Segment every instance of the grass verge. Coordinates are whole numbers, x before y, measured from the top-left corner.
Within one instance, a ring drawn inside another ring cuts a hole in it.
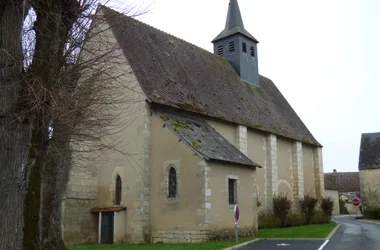
[[[68,249],[73,250],[146,250],[209,250],[219,250],[255,239],[251,237],[249,238],[240,238],[237,244],[235,240],[214,242],[187,244],[131,244],[109,245],[90,245],[72,246]],[[335,221],[328,224],[323,224],[302,226],[285,228],[263,229],[259,230],[259,238],[326,238],[336,225]]]
[[[285,228],[263,229],[259,230],[259,238],[326,238],[333,229],[335,228],[336,224],[334,221],[328,224],[309,225],[303,226]]]
[[[110,245],[90,245],[72,246],[68,249],[73,250],[131,250],[188,250],[219,250],[249,241],[255,238],[240,238],[238,243],[234,240],[229,241],[211,242],[204,243],[184,244],[132,244]]]

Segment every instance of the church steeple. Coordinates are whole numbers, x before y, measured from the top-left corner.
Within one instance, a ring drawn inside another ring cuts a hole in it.
[[[232,65],[240,76],[242,80],[252,84],[259,85],[258,61],[257,58],[257,44],[259,43],[249,32],[245,30],[241,13],[237,0],[230,0],[227,17],[225,28],[212,42],[214,45],[214,53],[227,59]]]
[[[235,1],[231,1],[229,6],[225,29],[228,30],[230,30],[236,27],[239,27],[244,28],[244,26],[239,6],[237,0],[233,0]]]

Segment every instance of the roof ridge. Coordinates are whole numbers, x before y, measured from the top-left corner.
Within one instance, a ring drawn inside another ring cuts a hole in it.
[[[137,22],[147,26],[151,28],[155,29],[172,37],[181,41],[189,44],[199,49],[212,55],[216,57],[220,57],[217,55],[216,55],[210,51],[207,50],[195,44],[185,40],[184,39],[174,35],[159,28],[152,26],[152,25],[137,19],[135,17],[129,16],[125,14],[111,8],[103,5],[103,7],[114,12],[116,12],[124,17],[130,18]]]

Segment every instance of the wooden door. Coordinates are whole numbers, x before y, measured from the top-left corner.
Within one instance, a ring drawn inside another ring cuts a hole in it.
[[[101,243],[104,244],[113,244],[114,238],[114,213],[112,212],[104,212],[102,213],[101,224]]]

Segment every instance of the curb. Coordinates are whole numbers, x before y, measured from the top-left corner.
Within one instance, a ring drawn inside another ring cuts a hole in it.
[[[341,225],[342,224],[337,224],[335,228],[331,231],[327,237],[328,238],[259,238],[249,241],[233,246],[227,248],[221,249],[224,250],[233,250],[238,249],[256,242],[262,240],[327,240],[327,241],[331,239],[332,237],[340,227]],[[370,222],[369,223],[377,224],[379,225],[380,223]]]
[[[337,224],[337,225],[330,233],[327,237],[326,240],[330,240],[332,237],[334,235],[341,225],[342,224]]]
[[[355,221],[366,223],[369,223],[377,225],[380,225],[380,222],[369,221],[365,220],[359,220],[361,219]]]
[[[222,249],[223,250],[233,250],[241,248],[248,245],[256,242],[260,240],[262,240],[258,238],[250,241],[249,241],[236,245],[226,248]]]
[[[327,240],[324,238],[258,238],[261,240],[269,240],[267,241],[274,240],[278,240],[276,241],[281,240]]]

